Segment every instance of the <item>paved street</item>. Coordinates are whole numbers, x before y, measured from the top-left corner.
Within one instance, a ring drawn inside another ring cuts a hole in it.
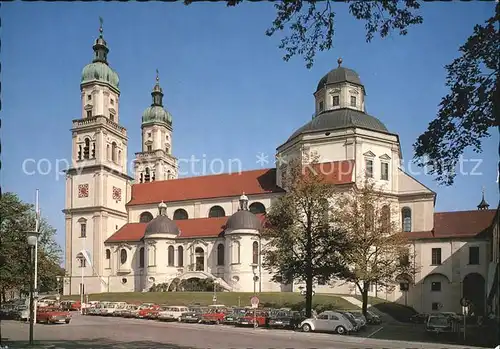
[[[173,323],[133,319],[93,317],[85,317],[75,313],[72,322],[67,325],[47,325],[37,324],[35,328],[35,339],[45,345],[55,348],[94,348],[105,349],[116,348],[120,349],[171,348],[204,348],[223,349],[274,348],[272,349],[289,348],[301,349],[306,348],[409,348],[435,349],[442,348],[461,348],[463,347],[440,344],[409,342],[393,340],[384,340],[351,336],[340,336],[331,334],[307,333],[279,330],[237,328],[230,326],[225,326]],[[2,338],[12,347],[24,347],[28,338],[29,324],[13,321],[2,321]],[[373,336],[384,331],[382,327],[377,327],[366,330],[366,336],[376,332]]]

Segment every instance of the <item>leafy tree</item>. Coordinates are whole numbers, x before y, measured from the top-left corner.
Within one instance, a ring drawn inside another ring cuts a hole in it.
[[[26,232],[35,229],[35,213],[32,205],[24,203],[13,193],[4,193],[0,198],[0,216],[2,220],[0,226],[1,241],[0,246],[0,287],[2,299],[5,300],[6,292],[10,290],[16,290],[26,292],[29,288],[30,273],[29,256],[29,249],[27,243]],[[40,233],[38,248],[38,284],[40,293],[57,289],[57,284],[56,276],[64,276],[64,270],[60,267],[61,257],[61,249],[54,240],[56,230],[48,224],[46,220],[42,219],[39,229]]]
[[[271,273],[273,281],[290,283],[294,281],[306,282],[306,314],[311,317],[313,282],[322,279],[326,281],[344,272],[344,266],[340,255],[346,247],[344,235],[337,229],[331,227],[332,218],[329,214],[330,208],[329,200],[333,197],[334,186],[325,179],[320,170],[321,166],[313,161],[311,165],[304,168],[299,161],[294,160],[289,163],[284,180],[284,187],[288,191],[273,203],[266,217],[267,222],[265,230],[266,242],[263,251],[263,266]]]
[[[359,290],[362,296],[363,304],[362,311],[366,314],[368,299],[368,291],[373,284],[391,287],[399,275],[409,276],[413,275],[409,255],[409,242],[403,233],[393,217],[397,216],[397,212],[391,209],[391,202],[373,182],[366,181],[361,188],[355,188],[347,193],[338,195],[335,199],[336,204],[334,215],[337,219],[336,224],[343,231],[350,247],[342,256],[345,264],[349,266],[342,278],[349,282],[353,282]]]
[[[414,145],[416,157],[419,165],[428,167],[431,174],[437,175],[437,180],[448,185],[453,184],[456,175],[455,168],[466,148],[471,147],[474,152],[478,153],[482,152],[481,141],[490,136],[489,132],[492,127],[500,125],[500,3],[496,3],[495,14],[482,25],[476,25],[472,34],[460,48],[461,56],[445,67],[447,71],[447,85],[451,91],[442,99],[438,113],[437,118],[430,123],[427,130],[418,138]]]

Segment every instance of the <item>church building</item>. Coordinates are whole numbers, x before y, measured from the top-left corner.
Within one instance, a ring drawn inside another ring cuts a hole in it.
[[[83,68],[81,80],[81,117],[72,121],[72,168],[67,171],[65,208],[66,232],[66,275],[64,282],[64,294],[147,291],[151,286],[193,278],[214,278],[220,289],[230,292],[299,292],[304,285],[276,283],[262,266],[262,249],[265,245],[262,222],[273,201],[285,193],[281,183],[287,163],[279,159],[305,158],[312,153],[317,154],[318,160],[328,171],[329,182],[350,189],[367,176],[385,188],[399,214],[397,218],[403,231],[410,237],[418,270],[414,277],[396,281],[393,288],[371,286],[370,295],[412,306],[419,311],[460,311],[459,299],[465,295],[473,300],[482,311],[486,311],[490,290],[491,245],[488,235],[495,212],[489,209],[484,199],[476,210],[456,212],[434,212],[437,194],[401,169],[402,156],[399,136],[366,111],[365,88],[358,74],[338,61],[338,65],[320,79],[314,93],[315,115],[276,148],[277,167],[225,174],[178,178],[178,163],[174,150],[174,118],[165,107],[158,74],[151,92],[151,105],[144,110],[141,129],[142,144],[135,156],[133,178],[128,175],[128,132],[120,123],[120,94],[119,77],[108,62],[109,49],[101,28],[93,47],[93,61]],[[340,281],[315,285],[315,293],[356,294],[356,287]]]

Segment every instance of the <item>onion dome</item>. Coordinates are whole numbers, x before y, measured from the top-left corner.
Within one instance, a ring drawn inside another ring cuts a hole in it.
[[[145,237],[148,237],[149,235],[162,234],[174,234],[178,235],[180,232],[177,226],[174,221],[169,218],[166,213],[167,205],[162,201],[158,206],[159,211],[159,215],[149,222],[146,228],[145,233]]]
[[[363,86],[360,79],[358,73],[351,69],[347,68],[341,66],[342,60],[340,57],[337,62],[338,62],[338,67],[332,70],[322,77],[318,83],[316,92],[320,90],[326,86],[332,84],[336,84],[344,82],[347,82],[358,85]]]
[[[159,84],[159,78],[158,71],[157,69],[156,83],[153,89],[151,94],[152,98],[152,102],[151,106],[147,108],[143,113],[142,118],[142,124],[159,123],[166,124],[171,126],[172,122],[172,117],[170,113],[164,108],[162,103],[162,99],[164,95],[161,88]]]
[[[240,199],[240,206],[237,212],[232,215],[228,220],[226,224],[226,230],[231,229],[229,230],[245,229],[261,231],[262,225],[258,217],[253,213],[248,210],[248,197],[243,193]]]
[[[92,62],[84,67],[82,72],[81,85],[93,82],[99,82],[108,84],[115,89],[119,91],[119,78],[117,73],[109,67],[107,60],[107,55],[109,51],[107,44],[103,37],[102,17],[100,18],[101,24],[99,37],[95,41],[93,48],[94,52],[94,58]]]

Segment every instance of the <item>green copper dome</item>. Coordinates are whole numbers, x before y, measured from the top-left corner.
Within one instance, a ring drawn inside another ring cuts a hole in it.
[[[170,113],[164,108],[162,102],[163,94],[162,89],[159,84],[158,70],[157,69],[156,83],[151,94],[152,98],[152,102],[151,106],[147,108],[143,113],[142,118],[142,124],[152,123],[156,122],[160,123],[172,124],[172,117]]]
[[[119,78],[117,73],[109,67],[107,60],[107,55],[109,51],[107,44],[103,37],[102,18],[100,18],[101,25],[99,30],[100,34],[93,45],[94,57],[93,62],[85,66],[82,72],[81,84],[84,84],[92,82],[98,82],[107,83],[119,91]]]
[[[114,88],[119,89],[119,78],[117,73],[106,64],[101,62],[93,62],[84,67],[82,74],[81,84],[92,82],[102,82],[107,83],[114,87]]]
[[[162,122],[170,124],[172,123],[172,115],[161,106],[155,105],[153,105],[149,107],[143,112],[142,119],[142,123],[161,122]]]

